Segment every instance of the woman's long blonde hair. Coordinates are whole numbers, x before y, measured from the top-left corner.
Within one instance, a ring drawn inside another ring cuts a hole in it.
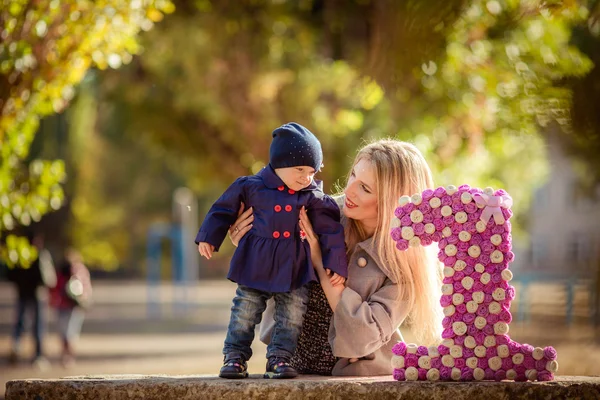
[[[433,250],[437,250],[437,246],[430,250],[423,247],[410,248],[406,251],[398,251],[390,234],[392,221],[400,196],[419,193],[428,188],[433,188],[433,181],[430,168],[419,150],[412,144],[395,140],[383,139],[366,145],[358,152],[351,169],[361,160],[369,160],[375,168],[375,175],[378,198],[378,217],[377,226],[373,236],[377,245],[376,249],[383,265],[381,266],[392,280],[399,283],[402,290],[400,294],[403,306],[409,307],[408,319],[420,344],[429,345],[438,344],[441,340],[441,330],[442,310],[439,302],[441,294],[441,268]],[[356,244],[368,238],[360,222],[349,218],[345,231],[347,248],[350,254],[355,250]]]

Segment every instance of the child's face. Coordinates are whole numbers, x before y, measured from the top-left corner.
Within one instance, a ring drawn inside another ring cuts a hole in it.
[[[297,166],[299,167],[277,168],[275,169],[275,173],[279,176],[286,186],[291,189],[297,191],[305,188],[309,186],[312,182],[316,171],[312,167],[306,166]]]

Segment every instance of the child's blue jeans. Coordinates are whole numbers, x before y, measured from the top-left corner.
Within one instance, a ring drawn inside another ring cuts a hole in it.
[[[223,350],[223,354],[228,358],[239,356],[248,361],[252,355],[251,345],[255,335],[255,327],[261,320],[268,299],[273,297],[275,302],[275,325],[270,343],[267,348],[267,358],[274,357],[291,357],[296,347],[308,301],[308,289],[306,285],[290,292],[281,293],[265,292],[242,285],[238,285],[233,303],[228,330]]]

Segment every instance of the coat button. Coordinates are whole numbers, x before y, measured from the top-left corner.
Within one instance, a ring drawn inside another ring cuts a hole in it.
[[[359,259],[358,257],[357,263],[359,267],[363,268],[367,265],[367,261],[366,258],[362,257],[360,257]]]
[[[284,190],[284,186],[280,186],[277,188],[279,191],[283,191]]]
[[[273,237],[276,239],[280,237],[280,232],[278,231],[274,231],[273,233]]]
[[[290,236],[290,232],[288,231],[284,231],[283,234],[284,238],[289,238]]]
[[[291,212],[292,210],[292,206],[290,205],[286,205],[285,207],[285,211],[287,212]]]
[[[292,195],[295,194],[295,191],[291,189],[290,190],[289,188],[288,193]]]
[[[279,205],[275,205],[277,206],[274,206],[274,211],[276,212],[280,212],[282,209],[283,208]]]

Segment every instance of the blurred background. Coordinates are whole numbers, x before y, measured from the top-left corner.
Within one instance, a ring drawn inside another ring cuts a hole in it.
[[[554,345],[559,351],[560,375],[600,375],[600,296],[600,69],[600,0],[445,0],[238,0],[108,0],[48,1],[0,0],[0,223],[2,268],[0,274],[0,391],[8,379],[102,373],[216,373],[235,285],[224,280],[233,248],[229,242],[210,262],[200,261],[192,240],[202,218],[214,200],[237,176],[257,173],[267,162],[272,129],[291,120],[307,126],[322,140],[325,168],[318,174],[330,194],[344,186],[346,174],[355,152],[365,141],[389,136],[410,141],[422,151],[434,172],[436,184],[505,188],[514,198],[513,238],[516,297],[510,335],[516,340],[542,346]],[[38,289],[45,362],[35,362],[31,317],[24,320],[25,331],[17,360],[11,358],[13,326],[17,318],[17,292],[8,280],[11,271],[35,268],[44,247],[59,271],[66,265],[86,265],[94,289],[76,352],[78,363],[64,362],[56,309],[47,304],[52,295]],[[263,348],[259,344],[249,372],[263,372]],[[75,249],[79,257],[65,257],[66,249]],[[43,237],[42,246],[26,238]]]

